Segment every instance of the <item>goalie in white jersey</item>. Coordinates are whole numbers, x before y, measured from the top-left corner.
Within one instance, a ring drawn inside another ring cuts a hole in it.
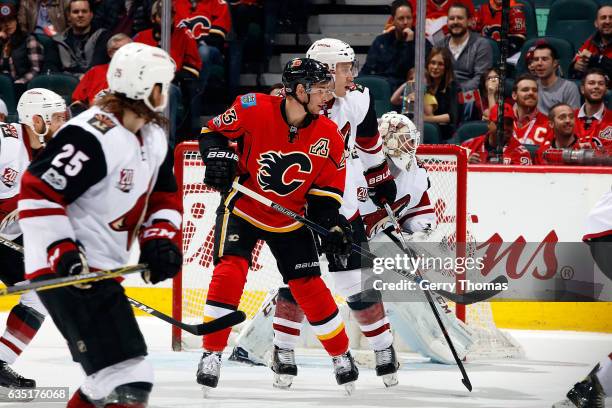
[[[23,175],[19,201],[19,222],[24,238],[26,278],[36,281],[83,273],[89,270],[106,270],[122,267],[127,263],[131,246],[136,238],[140,244],[140,262],[148,264],[148,271],[143,274],[145,281],[156,283],[174,276],[180,269],[182,262],[181,251],[176,241],[181,221],[180,204],[171,164],[172,153],[169,148],[162,113],[168,99],[168,89],[174,76],[175,64],[165,51],[143,44],[133,43],[124,46],[113,55],[107,76],[110,91],[92,107],[65,124]],[[148,349],[120,282],[112,279],[77,287],[73,286],[40,292],[39,297],[67,342],[74,361],[79,362],[87,376],[67,405],[80,408],[101,406],[146,407],[153,380],[153,368],[145,359]]]
[[[66,121],[67,111],[66,104],[62,97],[47,89],[35,88],[24,92],[17,105],[19,123],[0,123],[0,237],[21,246],[22,240],[17,218],[17,203],[21,177],[32,159],[41,152],[45,144]],[[37,385],[34,380],[23,377],[12,370],[8,365],[13,364],[21,353],[28,345],[41,326],[47,313],[35,292],[29,292],[22,295],[18,304],[13,307],[9,313],[5,332],[0,339],[0,387],[33,388]],[[23,254],[7,246],[11,242],[0,243],[0,280],[9,287],[25,280]]]

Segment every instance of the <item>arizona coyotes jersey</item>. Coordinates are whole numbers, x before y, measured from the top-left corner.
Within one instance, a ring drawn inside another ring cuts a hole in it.
[[[344,140],[337,127],[331,120],[319,115],[302,128],[289,127],[285,119],[285,99],[269,95],[252,93],[238,97],[228,110],[207,122],[208,130],[220,133],[229,139],[237,142],[239,157],[239,182],[246,187],[299,214],[304,214],[308,195],[325,196],[341,204],[345,179]],[[233,213],[260,229],[275,232],[287,232],[299,228],[302,224],[267,207],[233,189],[227,196],[224,203]],[[207,137],[205,128],[202,137]]]
[[[210,34],[215,34],[225,38],[231,27],[231,21],[229,7],[227,3],[223,0],[200,0],[196,1],[186,0],[177,0],[174,2],[175,12],[174,22],[177,27],[183,27],[187,28],[195,40],[200,40],[205,38]]]
[[[491,38],[496,41],[500,41],[501,39],[500,33],[501,29],[501,7],[498,11],[492,7],[490,3],[483,3],[477,11],[475,17],[476,24],[475,31],[479,32],[483,37]],[[509,20],[509,26],[508,35],[519,35],[524,37],[526,34],[526,19],[522,8],[516,4],[510,7]]]
[[[430,186],[428,175],[426,170],[419,161],[412,161],[406,169],[401,163],[396,164],[391,157],[387,159],[392,174],[395,178],[395,182],[397,187],[397,198],[392,207],[394,213],[402,223],[407,219],[419,216],[427,216],[432,218],[432,225],[435,220],[434,209],[429,200],[427,191]],[[370,239],[380,232],[390,224],[386,210],[376,206],[370,199],[360,204],[359,209],[365,226],[366,236]]]
[[[17,201],[19,190],[21,176],[26,169],[36,151],[32,150],[27,139],[27,134],[22,124],[14,123],[0,123],[0,224],[5,218],[5,217],[17,209]],[[15,239],[19,234],[19,230],[18,225],[9,225],[7,229],[3,229],[0,235],[8,239]]]
[[[513,137],[511,137],[503,149],[503,164],[529,165],[532,164],[530,153],[520,142]],[[460,145],[468,150],[468,156],[473,153],[477,153],[480,157],[482,163],[489,163],[489,156],[494,148],[489,145],[487,140],[488,136],[487,134],[467,140]]]
[[[381,164],[384,160],[384,155],[382,149],[382,140],[378,131],[378,122],[373,100],[368,88],[356,84],[341,98],[334,98],[322,113],[333,121],[337,126],[344,138],[347,159],[346,164],[347,170],[342,207],[339,211],[350,221],[358,215],[359,203],[368,199],[367,190],[367,184],[363,175],[365,170]]]
[[[581,142],[586,143],[592,142],[595,146],[595,148],[601,148],[609,146],[612,146],[612,111],[602,106],[601,110],[592,117],[588,118],[585,113],[583,105],[580,109],[575,111],[575,132]]]
[[[18,207],[21,227],[24,237],[26,279],[49,273],[47,249],[51,244],[64,239],[73,239],[82,245],[90,268],[103,270],[121,267],[127,263],[130,248],[143,221],[147,223],[155,219],[165,219],[179,227],[181,219],[177,185],[172,172],[171,157],[165,132],[157,125],[147,124],[136,135],[124,128],[115,116],[95,106],[66,123],[31,164],[23,176]]]
[[[514,109],[515,116],[514,119],[514,137],[522,144],[530,144],[541,145],[546,141],[550,139],[551,135],[548,118],[542,113],[536,109],[533,114],[525,118],[520,122],[516,113],[516,109]]]

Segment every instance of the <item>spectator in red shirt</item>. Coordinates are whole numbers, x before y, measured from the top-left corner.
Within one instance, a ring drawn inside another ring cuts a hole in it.
[[[612,72],[612,4],[606,4],[599,7],[594,24],[597,31],[586,40],[576,55],[570,67],[570,72],[573,76],[578,78],[582,77],[588,68],[599,68],[608,73]]]
[[[475,15],[475,31],[479,32],[483,37],[487,37],[499,42],[500,40],[501,22],[502,0],[489,0],[488,2],[481,5]],[[510,1],[508,38],[509,46],[509,56],[520,52],[522,46],[526,39],[526,18],[522,5],[514,0]]]
[[[575,117],[573,108],[569,105],[565,103],[557,103],[550,109],[548,117],[552,134],[552,139],[547,141],[541,145],[536,154],[535,164],[548,164],[543,153],[549,149],[572,149],[576,150],[583,149],[592,149],[593,145],[589,142],[581,142],[575,132]]]
[[[93,104],[96,98],[100,92],[108,88],[108,84],[106,79],[106,75],[109,67],[109,63],[96,65],[86,72],[73,92],[72,97],[73,102],[70,107],[73,111],[81,111],[86,109]],[[111,37],[107,42],[107,52],[110,59],[120,47],[133,41],[127,35],[120,33]]]
[[[590,68],[586,73],[581,82],[580,90],[584,98],[585,102],[576,112],[576,133],[581,142],[592,142],[599,148],[604,147],[608,145],[612,146],[612,111],[606,108],[604,102],[604,98],[608,89],[607,82],[608,79],[603,71],[597,68]]]
[[[488,126],[488,133],[468,140],[462,143],[462,147],[468,149],[469,163],[487,163],[492,161],[497,145],[497,133],[498,105],[494,105],[490,110]],[[504,141],[503,153],[502,154],[503,164],[510,164],[527,165],[532,164],[530,154],[513,135],[514,115],[512,108],[510,104],[504,104],[503,112],[504,118],[504,129],[503,133]]]
[[[515,103],[513,108],[514,116],[514,136],[521,144],[536,144],[540,145],[550,138],[548,134],[549,130],[547,117],[538,110],[538,83],[536,78],[530,74],[526,73],[519,76],[516,80],[513,86],[512,98]]]

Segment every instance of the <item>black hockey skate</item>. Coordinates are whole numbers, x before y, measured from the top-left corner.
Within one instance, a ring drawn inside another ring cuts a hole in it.
[[[391,387],[398,384],[397,373],[399,365],[393,345],[392,345],[385,349],[375,351],[376,368],[375,366],[377,376],[381,376],[386,387]]]
[[[0,386],[10,388],[35,388],[36,384],[35,380],[26,378],[17,373],[4,361],[0,361]]]
[[[347,352],[341,355],[332,357],[333,364],[336,380],[339,385],[343,385],[348,396],[351,395],[355,388],[355,381],[358,379],[359,371],[349,350]]]
[[[274,378],[273,386],[277,388],[287,389],[291,386],[293,379],[297,374],[297,366],[295,363],[295,356],[293,350],[284,349],[274,346],[274,348],[271,365],[271,369],[275,373]]]
[[[234,347],[230,356],[229,356],[228,360],[255,366],[264,366],[265,364],[255,361],[250,357],[248,352],[243,348],[239,346]]]
[[[220,374],[221,360],[221,353],[215,352],[205,351],[202,356],[197,368],[196,379],[197,383],[203,385],[204,397],[206,397],[210,389],[218,387],[217,386]]]
[[[553,405],[553,408],[572,408],[576,407],[581,408],[605,408],[605,394],[599,381],[595,373],[599,370],[599,363],[584,380],[575,384],[573,388],[567,393],[567,400],[562,401]]]

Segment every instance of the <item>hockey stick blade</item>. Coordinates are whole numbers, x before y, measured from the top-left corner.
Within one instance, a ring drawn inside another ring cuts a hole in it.
[[[455,303],[464,305],[468,305],[480,302],[485,301],[504,291],[502,290],[504,289],[475,291],[461,294],[452,293],[441,289],[432,290],[432,291]],[[405,251],[402,242],[387,229],[382,231],[401,249]],[[502,275],[497,277],[487,284],[488,285],[495,284],[493,285],[509,283],[508,282],[507,278]],[[412,255],[409,252],[408,255]]]

